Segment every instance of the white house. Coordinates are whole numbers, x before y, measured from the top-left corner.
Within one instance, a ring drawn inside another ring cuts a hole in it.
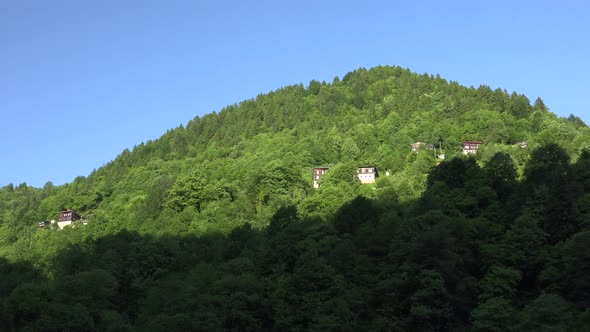
[[[464,141],[463,144],[463,149],[462,151],[464,155],[475,154],[476,154],[478,149],[480,145],[484,143],[485,142],[479,141]]]
[[[374,166],[365,166],[357,168],[358,177],[362,184],[374,183],[378,175],[377,172],[377,168]]]

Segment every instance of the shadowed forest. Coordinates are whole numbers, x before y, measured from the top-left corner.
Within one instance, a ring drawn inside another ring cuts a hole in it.
[[[558,118],[538,98],[532,105],[525,96],[483,86],[466,88],[438,77],[415,74],[396,66],[356,70],[331,83],[317,82],[283,88],[193,120],[156,140],[140,144],[90,174],[60,187],[49,183],[42,188],[11,184],[0,189],[0,322],[4,331],[526,331],[586,331],[590,322],[590,130],[578,117]],[[62,209],[73,209],[90,216],[87,225],[39,228],[39,221],[54,219]],[[359,165],[376,165],[382,174],[374,184],[361,185],[355,173]],[[311,185],[311,167],[331,165],[316,191]],[[447,156],[443,159],[426,148],[414,154],[409,145],[419,140],[436,146]],[[461,155],[462,140],[483,140],[476,156]],[[516,143],[526,141],[526,149]]]

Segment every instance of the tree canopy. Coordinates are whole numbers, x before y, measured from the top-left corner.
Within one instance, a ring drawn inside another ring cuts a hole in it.
[[[86,176],[59,187],[49,182],[42,188],[10,184],[0,188],[0,324],[5,331],[160,331],[183,330],[208,331],[280,331],[284,330],[483,331],[582,331],[590,325],[589,241],[590,234],[590,130],[578,117],[558,118],[538,97],[532,106],[527,96],[485,86],[466,87],[430,74],[419,75],[397,66],[355,70],[329,83],[316,81],[285,87],[194,119],[154,140],[139,144]],[[86,220],[60,230],[49,222],[63,209],[76,209]],[[361,184],[356,174],[359,166],[376,166],[380,175],[374,184]],[[463,156],[461,149],[463,140],[484,140],[475,155]],[[315,190],[312,185],[312,167],[330,167]],[[426,144],[415,153],[409,146],[418,141]]]

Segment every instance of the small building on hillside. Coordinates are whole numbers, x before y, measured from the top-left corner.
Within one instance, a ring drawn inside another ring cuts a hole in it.
[[[92,218],[93,217],[93,213],[89,213],[83,216],[82,217],[82,223],[83,225],[87,225],[88,224],[88,220]]]
[[[60,229],[63,229],[65,226],[70,225],[74,222],[81,219],[80,215],[75,211],[73,210],[64,210],[59,212],[57,224]]]
[[[522,142],[518,142],[514,145],[521,147],[519,148],[523,148],[523,149],[528,147],[527,141],[520,141]]]
[[[418,142],[411,144],[411,148],[412,152],[417,153],[421,150],[420,149],[425,147],[426,149],[430,150],[434,150],[434,145],[425,143],[423,142]]]
[[[480,145],[484,143],[485,142],[479,141],[464,141],[463,144],[463,149],[462,151],[464,155],[475,154],[476,154],[478,149]]]
[[[358,177],[362,184],[366,184],[373,183],[375,182],[377,175],[378,177],[377,168],[374,166],[362,166],[357,169]]]
[[[413,152],[417,153],[424,144],[425,146],[425,143],[421,142],[418,142],[411,144],[411,148],[412,152]]]
[[[312,178],[313,183],[313,187],[317,189],[318,187],[319,189],[319,181],[322,176],[329,170],[329,167],[316,167],[314,168],[313,169],[313,180]]]
[[[49,226],[50,224],[50,222],[48,221],[42,221],[38,223],[39,228],[45,228]]]

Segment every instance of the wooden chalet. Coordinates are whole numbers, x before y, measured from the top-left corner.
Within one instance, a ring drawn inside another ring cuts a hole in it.
[[[318,187],[319,189],[319,181],[322,176],[329,170],[329,167],[325,166],[321,167],[317,167],[313,168],[313,180],[312,178],[313,183],[313,187],[317,189]]]
[[[59,212],[57,224],[60,229],[63,229],[64,226],[70,225],[74,222],[81,219],[81,217],[76,211],[72,210],[64,210]]]

